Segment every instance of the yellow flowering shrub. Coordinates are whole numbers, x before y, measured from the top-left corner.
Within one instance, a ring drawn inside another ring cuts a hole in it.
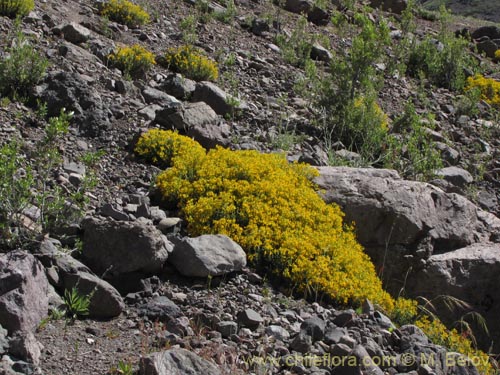
[[[188,159],[193,160],[201,160],[205,155],[205,150],[200,144],[188,137],[182,136],[176,132],[156,129],[152,129],[141,135],[135,147],[135,153],[148,161],[161,168],[167,168],[174,164],[174,158],[178,157],[183,158],[185,165]],[[181,163],[177,162],[175,164],[178,165]]]
[[[208,80],[215,81],[218,77],[218,72],[217,63],[205,56],[197,49],[191,46],[187,45],[182,47],[168,49],[165,55],[165,62],[166,67],[197,81]]]
[[[418,301],[404,298],[400,298],[395,299],[394,307],[390,314],[390,318],[395,324],[400,325],[412,324],[414,323],[418,313]]]
[[[218,148],[205,153],[200,145],[188,138],[170,131],[152,130],[142,136],[135,149],[136,153],[162,166],[172,166],[157,177],[157,185],[166,199],[177,201],[187,221],[190,234],[194,236],[207,233],[219,233],[229,235],[246,250],[249,259],[255,266],[261,266],[290,281],[298,291],[306,293],[323,293],[343,304],[360,304],[366,297],[387,309],[392,309],[392,299],[383,289],[370,260],[356,240],[352,229],[343,225],[343,214],[338,206],[326,204],[316,192],[310,179],[317,174],[316,170],[304,164],[289,164],[281,154],[262,154],[255,151],[234,151]]]
[[[494,56],[495,56],[495,60],[500,60],[500,49],[498,49],[497,51],[496,49]]]
[[[428,337],[434,344],[443,346],[452,351],[460,353],[474,359],[474,363],[478,364],[477,368],[480,374],[492,375],[496,373],[493,368],[489,360],[489,356],[485,353],[473,347],[470,339],[466,335],[458,333],[456,329],[449,330],[442,322],[437,319],[430,320],[427,316],[423,316],[415,323]]]
[[[19,16],[23,16],[27,15],[30,11],[34,9],[34,0],[0,0],[0,15],[5,16],[12,18]]]
[[[156,62],[153,54],[143,47],[137,44],[130,46],[120,47],[114,52],[108,55],[108,61],[123,72],[125,76],[130,76],[132,77],[144,75]]]
[[[481,93],[481,99],[485,100],[488,103],[495,106],[500,107],[500,82],[492,78],[487,78],[481,75],[476,75],[473,77],[468,77],[467,82],[465,89],[466,91],[475,89],[479,89]]]
[[[100,14],[107,17],[111,20],[128,26],[134,28],[145,24],[150,21],[150,17],[148,13],[141,7],[127,0],[108,0],[101,8]]]

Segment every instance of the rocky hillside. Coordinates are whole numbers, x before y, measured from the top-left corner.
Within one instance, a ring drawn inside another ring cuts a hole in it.
[[[494,1],[466,0],[448,0],[443,3],[455,14],[486,20],[497,23],[500,22],[500,12],[497,5]],[[421,2],[426,9],[437,10],[443,2],[430,0],[425,0]]]
[[[500,108],[499,28],[407,7],[404,0],[372,0],[370,9],[350,1],[289,0],[277,3],[257,0],[142,2],[138,5],[124,0],[0,1],[0,321],[0,374],[88,375],[101,374],[378,374],[494,374],[499,347],[500,193]]]

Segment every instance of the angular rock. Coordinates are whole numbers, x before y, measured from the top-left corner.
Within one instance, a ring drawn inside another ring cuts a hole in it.
[[[181,315],[181,309],[171,300],[164,296],[158,296],[144,304],[139,307],[139,315],[148,317],[152,321],[159,321],[166,322],[177,317]]]
[[[186,135],[193,138],[196,141],[201,144],[204,148],[209,149],[219,146],[227,147],[231,142],[231,127],[225,123],[219,124],[205,124],[192,126],[187,132]]]
[[[486,320],[490,332],[495,334],[490,338],[481,337],[481,329],[475,332],[476,336],[489,346],[489,340],[493,340],[495,344],[499,342],[500,322],[498,318],[500,314],[500,292],[498,288],[500,284],[500,244],[475,244],[448,253],[433,255],[427,260],[424,268],[410,278],[408,288],[414,296],[425,296],[430,299],[442,295],[453,296],[469,303],[472,310],[482,315]],[[439,314],[444,318],[456,320],[458,318],[449,312],[444,306],[440,306]],[[465,311],[458,311],[457,314],[461,316]]]
[[[148,86],[142,92],[142,94],[147,103],[150,104],[155,103],[163,106],[164,107],[181,107],[181,102],[174,97],[169,95],[162,91]]]
[[[314,44],[311,49],[311,57],[313,60],[317,60],[326,62],[330,62],[331,61],[333,57],[332,53],[322,46],[318,44]]]
[[[196,82],[184,77],[177,73],[168,76],[165,80],[160,83],[160,88],[168,94],[173,96],[178,99],[183,100],[189,99],[195,90],[196,86]]]
[[[246,255],[242,248],[228,237],[223,235],[203,235],[195,238],[185,238],[175,243],[174,249],[168,260],[180,273],[186,276],[197,277],[218,276],[240,270],[246,266]]]
[[[43,345],[38,342],[32,332],[27,332],[19,331],[11,338],[10,342],[9,353],[15,357],[33,364],[37,367],[40,363],[41,351],[43,349]]]
[[[348,333],[345,329],[337,327],[336,327],[328,329],[325,333],[324,338],[325,343],[326,343],[330,345],[339,343],[341,338]]]
[[[436,171],[436,175],[441,177],[445,180],[458,187],[464,188],[468,185],[473,182],[473,178],[471,174],[467,171],[461,168],[457,167],[446,167]]]
[[[230,97],[228,94],[212,82],[204,81],[196,83],[196,88],[194,92],[192,97],[193,101],[204,102],[210,106],[216,113],[220,115],[224,115],[232,112],[233,108],[229,103],[228,100]]]
[[[9,341],[7,336],[8,334],[7,330],[5,329],[0,325],[0,356],[7,352],[9,347]]]
[[[12,334],[17,331],[33,331],[38,325],[43,318],[47,316],[48,310],[48,281],[42,264],[30,253],[23,251],[14,251],[4,254],[0,254],[0,324]]]
[[[148,225],[140,222],[119,222],[108,220],[87,219],[81,224],[84,231],[83,242],[83,256],[87,264],[98,274],[102,274],[107,271],[115,275],[137,271],[151,273],[160,271],[168,256],[169,251],[172,245],[162,233],[152,225]]]
[[[99,211],[100,215],[107,217],[110,217],[116,220],[121,221],[127,221],[129,220],[129,216],[127,214],[120,210],[112,206],[111,204],[107,203],[102,206]]]
[[[239,312],[237,317],[237,321],[239,325],[253,329],[259,326],[263,321],[263,319],[260,314],[255,311],[251,309],[246,309]]]
[[[484,37],[488,37],[490,39],[500,39],[500,28],[496,26],[483,26],[478,28],[472,32],[471,37],[474,39],[479,39]]]
[[[495,51],[499,49],[497,45],[494,41],[487,39],[485,40],[480,42],[476,44],[479,53],[484,53],[487,57],[491,58],[495,58]]]
[[[238,325],[236,322],[230,321],[222,321],[218,323],[217,324],[217,331],[221,333],[222,337],[227,338],[234,334],[236,334],[238,329]]]
[[[96,137],[109,128],[112,116],[109,103],[106,103],[96,90],[92,88],[82,75],[77,73],[62,71],[55,71],[48,74],[43,84],[35,87],[35,98],[47,103],[48,113],[49,116],[59,116],[61,109],[65,108],[66,110],[75,112],[72,123],[77,124],[80,132],[84,135]]]
[[[382,8],[382,10],[391,12],[396,14],[400,14],[407,8],[408,4],[407,0],[371,0],[370,2],[370,6],[374,8]]]
[[[77,272],[79,273],[66,275],[63,280],[64,287],[66,290],[70,290],[75,286],[81,295],[91,295],[91,298],[89,308],[89,317],[92,318],[104,319],[116,317],[121,314],[125,306],[122,298],[118,292],[112,285],[92,274],[84,272]]]
[[[320,26],[323,26],[328,24],[330,20],[330,13],[323,9],[317,6],[313,6],[313,8],[309,11],[307,15],[308,21]]]
[[[324,320],[317,317],[313,317],[305,320],[301,325],[301,330],[303,331],[312,338],[313,342],[317,341],[322,340],[325,334],[326,323]]]
[[[212,363],[200,357],[194,353],[185,349],[171,349],[169,350],[150,354],[140,359],[139,368],[139,375],[191,375],[200,374],[221,375],[221,371]]]
[[[279,340],[283,341],[287,341],[290,337],[290,333],[284,328],[280,326],[275,325],[271,325],[267,327],[266,327],[265,331],[268,336],[270,336],[274,337]]]
[[[320,176],[315,180],[322,192],[322,196],[327,203],[338,203],[346,214],[345,221],[356,223],[358,239],[365,247],[377,267],[384,267],[384,276],[389,282],[389,287],[398,291],[404,281],[400,276],[405,274],[409,268],[418,268],[420,263],[434,253],[441,253],[464,247],[475,242],[486,242],[498,238],[500,229],[500,220],[478,208],[465,198],[456,194],[448,194],[426,183],[402,180],[395,171],[386,170],[327,167],[319,167]],[[391,259],[391,262],[384,262],[384,259]]]
[[[300,353],[309,353],[311,350],[312,344],[312,340],[311,336],[306,334],[304,331],[300,331],[295,337],[291,343],[290,342],[290,347],[291,349]]]
[[[166,128],[171,128],[183,131],[188,131],[191,127],[204,125],[215,124],[218,118],[217,115],[210,106],[203,102],[196,102],[192,103],[188,103],[178,108],[169,108],[171,107],[164,108],[156,113],[155,121],[162,126]]]
[[[60,30],[66,40],[70,42],[75,44],[79,44],[85,42],[89,39],[91,35],[91,31],[85,27],[75,22],[70,23],[60,27]]]
[[[310,11],[313,7],[313,2],[309,0],[287,0],[285,4],[285,9],[291,12],[299,14],[305,13],[306,14],[310,12]]]

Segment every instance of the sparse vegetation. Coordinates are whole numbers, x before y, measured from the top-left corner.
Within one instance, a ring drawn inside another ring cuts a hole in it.
[[[9,38],[8,42],[10,46],[6,48],[6,56],[0,59],[0,93],[15,100],[20,99],[26,99],[30,94],[34,86],[41,81],[45,74],[48,65],[48,61],[40,52],[36,50],[31,41],[20,31],[16,31],[13,37]]]
[[[34,9],[34,0],[0,0],[0,15],[5,16],[12,18],[21,17],[25,16]]]
[[[71,289],[67,289],[64,294],[64,302],[66,307],[67,313],[71,319],[75,319],[79,317],[86,317],[89,313],[89,308],[92,296],[92,294],[87,295],[81,294],[78,290],[76,286]]]

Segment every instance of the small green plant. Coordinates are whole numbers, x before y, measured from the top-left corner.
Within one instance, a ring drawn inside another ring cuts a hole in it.
[[[89,315],[89,308],[91,300],[93,293],[86,295],[81,294],[76,286],[71,289],[65,290],[64,295],[64,301],[69,317],[74,320],[79,317],[83,317]]]
[[[27,98],[31,92],[32,88],[41,81],[45,74],[49,64],[47,59],[36,50],[31,43],[22,32],[17,31],[14,37],[10,38],[10,47],[6,47],[6,55],[0,61],[0,94],[7,96],[14,100]]]
[[[10,18],[22,17],[27,15],[27,14],[34,9],[34,0],[0,0],[0,15],[9,17]]]
[[[221,12],[216,12],[215,14],[215,18],[220,21],[228,24],[232,23],[237,14],[237,9],[234,0],[226,0],[225,3],[225,10]]]
[[[109,373],[112,375],[133,375],[134,373],[133,366],[131,362],[127,362],[122,360],[120,360],[117,366],[112,368]]]
[[[168,68],[185,75],[189,78],[199,81],[207,80],[216,81],[218,77],[219,71],[218,73],[217,63],[205,56],[197,49],[189,45],[176,48],[170,48],[165,55],[164,64]]]
[[[399,135],[392,134],[388,139],[385,162],[387,167],[397,169],[404,177],[419,180],[429,180],[435,176],[435,171],[443,166],[439,151],[436,148],[430,134],[427,130],[422,118],[416,114],[413,104],[408,104],[405,109],[404,113],[393,122],[393,131]]]
[[[308,59],[310,59],[310,55],[314,39],[313,35],[309,34],[307,31],[307,17],[301,16],[297,22],[296,26],[289,38],[283,34],[276,35],[276,42],[282,51],[282,55],[285,61],[286,62],[292,65],[303,67]]]
[[[198,21],[198,17],[194,14],[190,14],[181,20],[179,24],[179,27],[181,31],[183,41],[188,44],[193,44],[198,40],[197,29],[196,29]]]
[[[109,0],[101,6],[100,13],[101,15],[106,17],[113,21],[124,24],[133,28],[146,24],[150,22],[150,16],[143,8],[127,0]]]
[[[468,50],[468,40],[461,37],[456,37],[452,32],[448,30],[449,14],[445,8],[441,6],[440,31],[436,39],[429,36],[419,43],[414,42],[408,57],[407,68],[409,74],[414,77],[419,78],[423,75],[435,85],[454,90],[459,91],[463,89],[466,82],[464,70],[478,71],[478,65]]]
[[[136,45],[120,47],[114,52],[108,55],[108,59],[111,64],[121,70],[125,76],[131,78],[144,76],[151,67],[156,64],[154,56],[150,51],[139,45],[135,44]]]

